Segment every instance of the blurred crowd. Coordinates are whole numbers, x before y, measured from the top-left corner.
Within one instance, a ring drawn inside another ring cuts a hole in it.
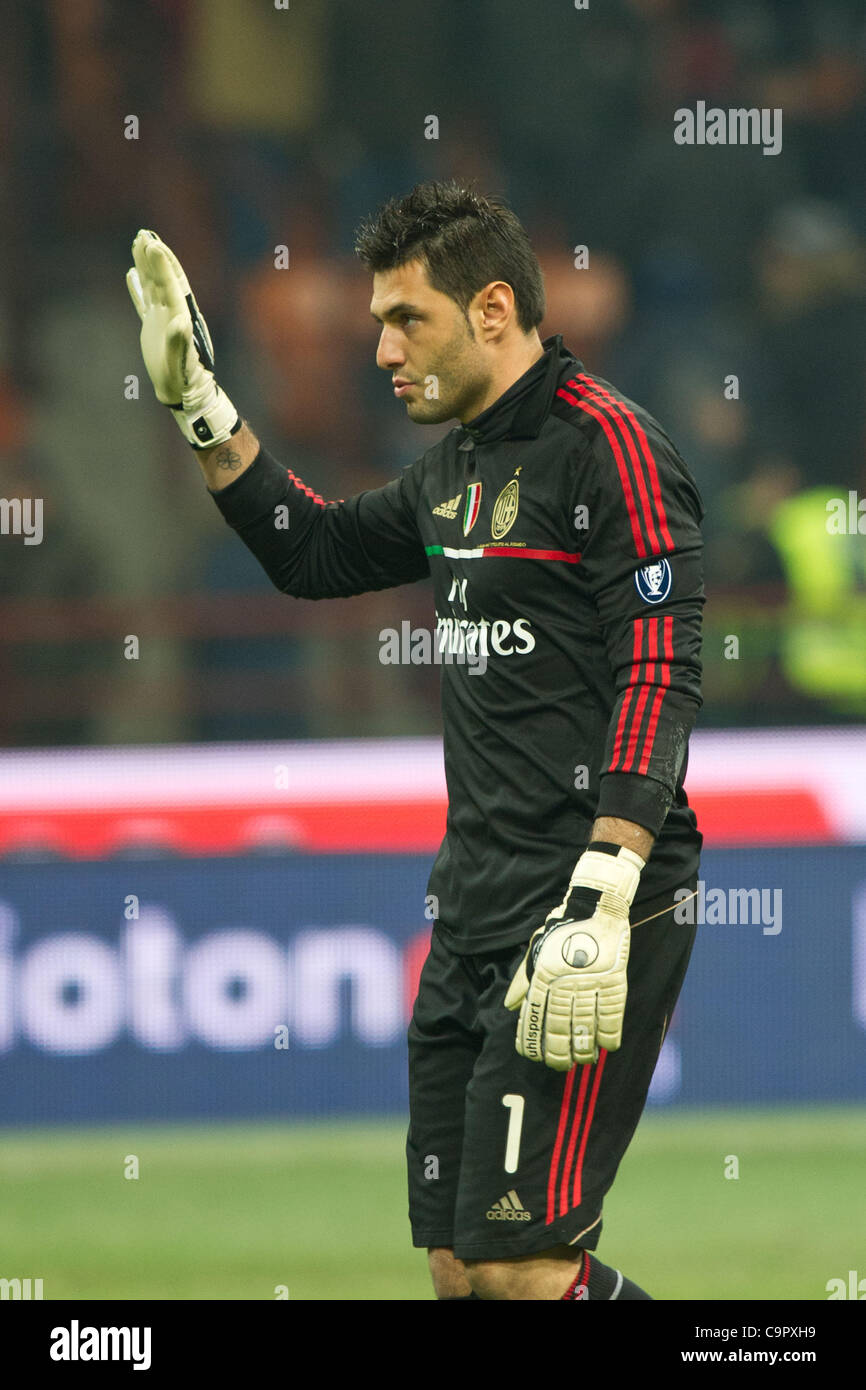
[[[264,0],[31,0],[7,18],[0,58],[0,460],[3,496],[44,498],[43,544],[0,536],[0,738],[5,745],[437,732],[437,671],[380,666],[378,632],[403,620],[430,625],[427,585],[324,605],[279,597],[217,513],[174,425],[155,405],[139,356],[137,322],[123,285],[134,231],[150,225],[180,254],[213,334],[221,381],[274,453],[325,497],[340,498],[386,482],[438,437],[409,423],[376,366],[369,277],[351,253],[356,224],[386,198],[428,177],[460,177],[508,198],[530,232],[545,271],[549,307],[541,336],[557,332],[588,367],[652,410],[695,472],[706,506],[707,586],[704,726],[866,720],[866,534],[828,535],[826,500],[866,495],[866,13],[860,0],[623,0],[579,9],[564,0],[309,0],[282,10]],[[674,110],[696,105],[782,109],[783,151],[674,143]],[[289,269],[274,269],[275,247],[288,247]],[[124,654],[128,636],[140,638],[137,659]],[[575,268],[577,246],[588,247],[588,267]]]

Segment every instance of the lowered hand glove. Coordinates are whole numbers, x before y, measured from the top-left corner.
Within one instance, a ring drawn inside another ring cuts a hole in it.
[[[601,841],[592,843],[577,862],[565,899],[532,937],[525,956],[512,981],[504,1001],[506,1008],[520,1010],[515,1048],[523,1056],[562,1071],[597,1060],[600,1047],[612,1051],[620,1048],[627,991],[627,966],[630,942],[629,911],[646,861],[627,848]]]
[[[141,321],[141,351],[158,400],[170,408],[186,440],[197,450],[211,448],[226,441],[242,426],[238,413],[213,376],[214,360],[210,335],[178,259],[153,231],[140,230],[132,245],[134,265],[126,275],[127,287]]]

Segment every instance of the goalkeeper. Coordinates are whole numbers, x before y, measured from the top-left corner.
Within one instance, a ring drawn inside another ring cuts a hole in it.
[[[558,336],[538,337],[545,306],[542,274],[522,224],[505,205],[450,183],[428,183],[387,204],[359,230],[356,251],[373,276],[372,314],[380,331],[376,359],[413,422],[459,422],[389,484],[343,501],[325,501],[264,449],[215,379],[210,337],[179,262],[153,232],[138,233],[127,283],[140,317],[142,352],[156,392],[195,451],[214,502],[283,593],[305,598],[340,597],[432,578],[441,669],[448,818],[429,886],[436,922],[409,1029],[410,1113],[407,1153],[412,1240],[427,1249],[436,1297],[445,1300],[640,1300],[651,1296],[597,1257],[603,1201],[638,1122],[693,947],[694,926],[677,920],[676,902],[696,887],[702,838],[684,792],[688,738],[701,702],[702,502],[692,476],[667,435],[648,413],[584,367]]]

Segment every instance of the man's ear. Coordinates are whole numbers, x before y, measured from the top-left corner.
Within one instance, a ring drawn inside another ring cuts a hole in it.
[[[477,313],[481,329],[489,337],[499,337],[514,319],[515,309],[514,293],[512,288],[506,281],[492,281],[476,295]]]

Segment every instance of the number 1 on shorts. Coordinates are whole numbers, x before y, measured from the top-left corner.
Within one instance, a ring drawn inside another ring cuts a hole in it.
[[[502,1104],[510,1110],[508,1125],[504,1168],[507,1173],[512,1174],[517,1171],[525,1102],[523,1096],[518,1094],[505,1094],[502,1099]]]

